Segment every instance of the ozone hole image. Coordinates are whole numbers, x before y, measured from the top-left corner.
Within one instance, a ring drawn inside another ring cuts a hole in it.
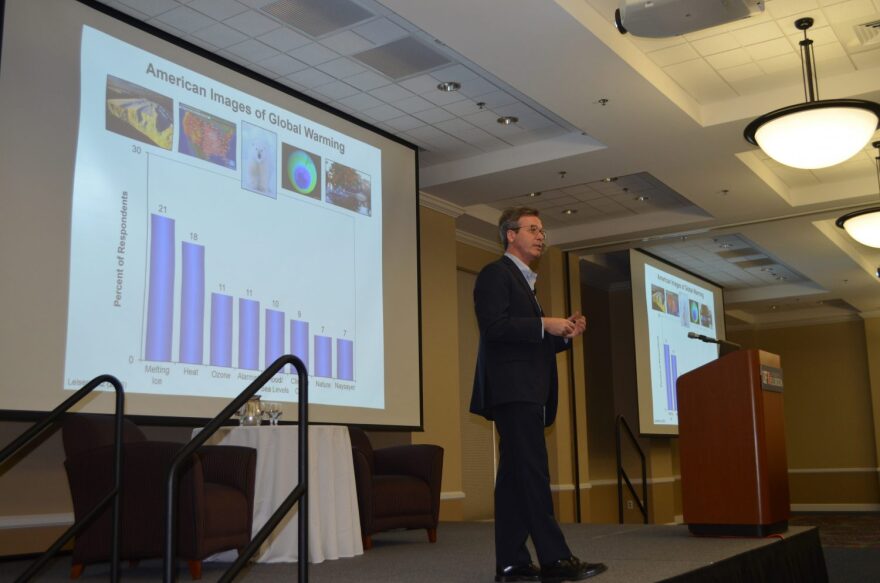
[[[289,179],[299,193],[306,194],[310,193],[316,188],[318,177],[318,172],[312,159],[307,153],[298,150],[289,157],[287,163],[287,171]]]

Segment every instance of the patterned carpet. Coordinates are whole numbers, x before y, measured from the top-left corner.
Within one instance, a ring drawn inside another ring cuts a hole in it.
[[[817,513],[793,513],[789,521],[791,525],[805,526],[809,525],[818,527],[821,541],[823,547],[880,549],[880,512],[819,512]]]

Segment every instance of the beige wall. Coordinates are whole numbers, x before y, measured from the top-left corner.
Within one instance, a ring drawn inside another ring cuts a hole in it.
[[[786,384],[786,428],[791,474],[792,502],[796,504],[880,507],[877,452],[880,440],[880,317],[866,320],[824,325],[732,332],[730,339],[781,354]],[[474,274],[500,254],[457,242],[454,217],[422,207],[420,217],[424,431],[411,433],[371,432],[376,447],[407,442],[440,444],[445,450],[441,519],[463,520],[465,491],[463,424],[474,420],[465,413],[472,365],[459,352],[461,322],[473,311],[470,302],[459,302],[458,271]],[[613,429],[615,415],[622,412],[636,420],[633,372],[611,356],[631,349],[626,340],[613,338],[607,346],[576,340],[573,349],[559,355],[560,411],[556,425],[546,433],[557,508],[562,521],[574,521],[574,455],[571,436],[577,428],[583,521],[617,522],[617,501]],[[71,513],[59,435],[50,437],[19,465],[0,468],[0,520],[23,516]],[[639,439],[648,456],[652,522],[668,522],[681,513],[677,448],[674,439]],[[540,264],[539,300],[547,313],[565,314],[564,254],[552,248]],[[606,310],[627,321],[632,311],[624,294],[612,294],[601,302],[578,285],[572,292],[574,304]],[[189,428],[147,428],[153,438],[184,440]],[[0,425],[0,442],[6,444],[30,424],[4,421]],[[583,364],[585,352],[608,354],[603,367],[586,368]],[[570,379],[575,385],[575,411],[570,406]],[[639,522],[638,513],[627,511],[625,521]],[[574,377],[570,376],[569,357],[576,363]],[[628,465],[631,477],[638,477],[637,466]],[[592,326],[605,326],[596,318],[588,322]],[[21,549],[22,536],[14,552],[28,552]],[[577,268],[570,258],[569,269]]]
[[[880,357],[880,341],[876,320],[857,320],[826,324],[729,332],[728,337],[746,347],[762,349],[780,356],[784,374],[785,424],[791,500],[795,506],[832,508],[836,505],[849,505],[853,508],[880,508],[880,488],[878,484],[877,435],[877,362]]]

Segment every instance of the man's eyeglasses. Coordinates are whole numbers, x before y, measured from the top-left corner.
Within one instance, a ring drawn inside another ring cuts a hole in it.
[[[526,230],[529,233],[535,237],[539,233],[546,238],[547,234],[545,230],[534,225],[530,225],[528,226],[521,226],[511,227],[510,230],[518,231],[522,229]]]

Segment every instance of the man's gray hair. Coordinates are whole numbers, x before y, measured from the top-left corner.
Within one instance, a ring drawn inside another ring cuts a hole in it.
[[[498,224],[500,241],[506,251],[508,244],[506,234],[508,230],[516,230],[519,226],[519,219],[525,216],[532,216],[539,217],[539,210],[529,207],[511,207],[504,210],[500,216]]]

